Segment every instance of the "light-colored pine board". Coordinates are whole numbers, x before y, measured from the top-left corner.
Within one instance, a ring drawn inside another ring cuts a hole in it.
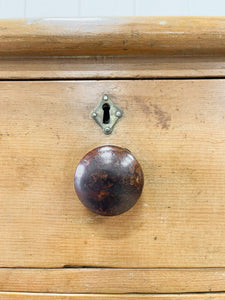
[[[74,19],[56,18],[5,20],[0,20],[0,56],[49,56],[109,55],[183,55],[225,55],[225,34],[224,17],[155,17],[118,17],[80,18]]]
[[[88,17],[113,16],[111,17],[120,16],[132,16],[134,12],[134,8],[135,4],[133,0],[122,0],[124,1],[116,0],[107,0],[107,4],[105,6],[105,3],[100,0],[94,0],[96,1],[88,0],[84,0],[80,1],[80,15],[83,17]]]
[[[207,57],[193,57],[153,56],[113,56],[107,57],[90,57],[68,58],[6,58],[0,59],[0,79],[73,79],[94,78],[92,79],[111,78],[186,78],[184,77],[192,78],[225,77],[225,57],[221,56]]]
[[[225,6],[223,0],[222,2],[219,0],[215,0],[214,2],[201,0],[196,1],[194,0],[189,0],[189,4],[188,2],[189,8],[189,12],[188,14],[192,16],[217,16],[222,15],[225,9]],[[140,0],[136,0],[138,1]]]
[[[25,4],[25,0],[0,0],[0,18],[24,18]]]
[[[65,18],[78,17],[79,15],[79,0],[65,0],[61,1],[47,0],[38,0],[40,1],[32,0],[28,0],[30,1],[26,1],[25,8],[25,18],[39,18],[48,17],[46,18],[55,17],[60,17]]]
[[[62,300],[76,299],[87,300],[95,299],[102,300],[132,300],[136,299],[141,300],[221,300],[225,298],[225,293],[215,294],[217,293],[207,294],[200,294],[178,295],[146,295],[142,294],[136,295],[138,294],[130,295],[111,295],[107,294],[103,295],[99,294],[91,294],[87,295],[83,294],[69,294],[65,295],[59,294],[27,293],[0,293],[1,299],[6,300],[21,300],[25,299],[32,300],[53,300],[51,299]]]
[[[91,266],[135,268],[164,267],[225,267],[225,121],[225,80],[127,80],[115,81],[88,81],[0,82],[0,164],[1,168],[0,177],[0,267],[34,267]],[[125,214],[113,217],[104,217],[93,214],[80,203],[75,194],[73,184],[74,173],[79,160],[92,148],[106,144],[113,144],[127,148],[133,153],[142,166],[145,178],[145,184],[142,196],[135,206]],[[103,93],[108,93],[124,112],[124,117],[118,122],[112,135],[105,136],[98,125],[89,117]]]
[[[188,11],[189,5],[189,1],[187,0],[181,0],[183,1],[177,0],[164,1],[144,0],[135,0],[136,2],[135,8],[135,12],[137,16],[173,16],[175,15],[180,16],[187,15],[191,15]]]
[[[73,269],[9,269],[0,269],[0,291],[52,293],[82,293],[105,294],[148,293],[148,294],[163,293],[178,293],[211,292],[220,292],[225,290],[225,269],[160,269],[79,269],[81,268]]]

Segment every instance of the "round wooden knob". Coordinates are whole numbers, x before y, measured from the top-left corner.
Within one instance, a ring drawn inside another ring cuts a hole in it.
[[[94,149],[86,154],[77,167],[74,181],[75,189],[80,200],[85,206],[95,213],[102,215],[109,216],[118,215],[127,211],[136,203],[141,194],[144,180],[142,170],[140,165],[133,155],[127,149],[115,146],[104,146]]]

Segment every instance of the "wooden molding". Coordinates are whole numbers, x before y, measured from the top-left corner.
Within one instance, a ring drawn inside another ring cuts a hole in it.
[[[121,55],[225,55],[225,17],[118,17],[108,18],[59,19],[32,19],[0,20],[0,56],[78,56]]]
[[[81,268],[48,269],[16,268],[0,268],[0,291],[16,292],[43,293],[85,293],[108,294],[138,294],[142,293],[146,294],[163,293],[190,293],[223,292],[225,289],[225,268],[165,269],[131,269]]]
[[[34,293],[29,293],[21,292],[23,293],[11,292],[0,292],[0,299],[3,300],[25,300],[23,299],[30,300],[68,300],[72,299],[77,300],[224,300],[225,293],[210,293],[204,294],[206,293],[190,294],[165,294],[161,295],[135,294],[123,295],[119,294],[115,295],[105,294],[68,294]]]
[[[34,80],[47,79],[53,80],[62,79],[124,79],[131,78],[135,79],[158,78],[225,78],[225,56],[155,56],[142,56],[101,56],[96,58],[95,56],[72,57],[58,57],[54,59],[50,57],[20,58],[4,58],[0,59],[0,80],[5,80],[30,79]]]

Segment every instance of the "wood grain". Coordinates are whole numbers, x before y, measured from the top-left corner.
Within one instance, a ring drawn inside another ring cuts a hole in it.
[[[96,266],[134,268],[181,267],[225,267],[225,184],[225,116],[224,111],[225,80],[127,80],[88,81],[0,82],[0,121],[0,190],[0,267],[40,267],[47,268],[68,266]],[[132,152],[142,166],[145,177],[145,184],[142,196],[135,206],[124,215],[113,217],[104,217],[93,214],[82,205],[75,195],[73,181],[75,169],[80,159],[93,148],[106,144],[112,144],[127,148]],[[118,122],[112,135],[106,136],[90,117],[90,113],[104,93],[108,93],[113,100],[124,112],[124,117]]]
[[[0,58],[0,79],[85,79],[133,78],[187,78],[200,78],[225,77],[225,56],[198,56],[194,57],[188,56],[179,57],[171,56],[115,56],[93,57],[64,58]]]
[[[23,300],[21,299],[36,300],[36,299],[45,300],[54,299],[59,300],[76,299],[89,300],[93,299],[104,300],[128,300],[132,299],[132,300],[136,299],[145,300],[221,300],[225,298],[225,293],[215,294],[217,293],[207,294],[200,294],[178,295],[136,295],[138,294],[130,295],[111,295],[107,294],[103,295],[99,294],[91,294],[87,295],[81,294],[69,294],[65,295],[59,294],[25,293],[8,293],[0,292],[1,299],[6,300]]]
[[[94,55],[125,55],[136,54],[167,55],[225,55],[225,34],[224,17],[116,17],[110,18],[101,18],[63,19],[34,19],[0,20],[0,56],[61,56]]]
[[[104,294],[150,293],[179,293],[212,292],[223,292],[225,289],[225,268],[195,269],[105,269],[98,269],[94,268],[88,269],[73,268],[67,269],[16,269],[4,268],[0,270],[0,291],[52,293],[89,293]]]

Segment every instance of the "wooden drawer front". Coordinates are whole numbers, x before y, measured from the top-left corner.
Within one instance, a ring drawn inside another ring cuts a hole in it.
[[[29,81],[0,82],[0,224],[0,267],[53,267],[73,266],[142,267],[225,267],[225,80],[107,80],[103,81]],[[92,148],[106,144],[117,145],[130,149],[142,166],[145,177],[145,184],[142,196],[134,207],[126,213],[116,217],[103,217],[92,213],[83,206],[75,195],[73,183],[75,169],[80,159]],[[108,93],[114,102],[123,109],[124,115],[111,135],[107,136],[102,133],[100,127],[89,117],[103,93]]]

